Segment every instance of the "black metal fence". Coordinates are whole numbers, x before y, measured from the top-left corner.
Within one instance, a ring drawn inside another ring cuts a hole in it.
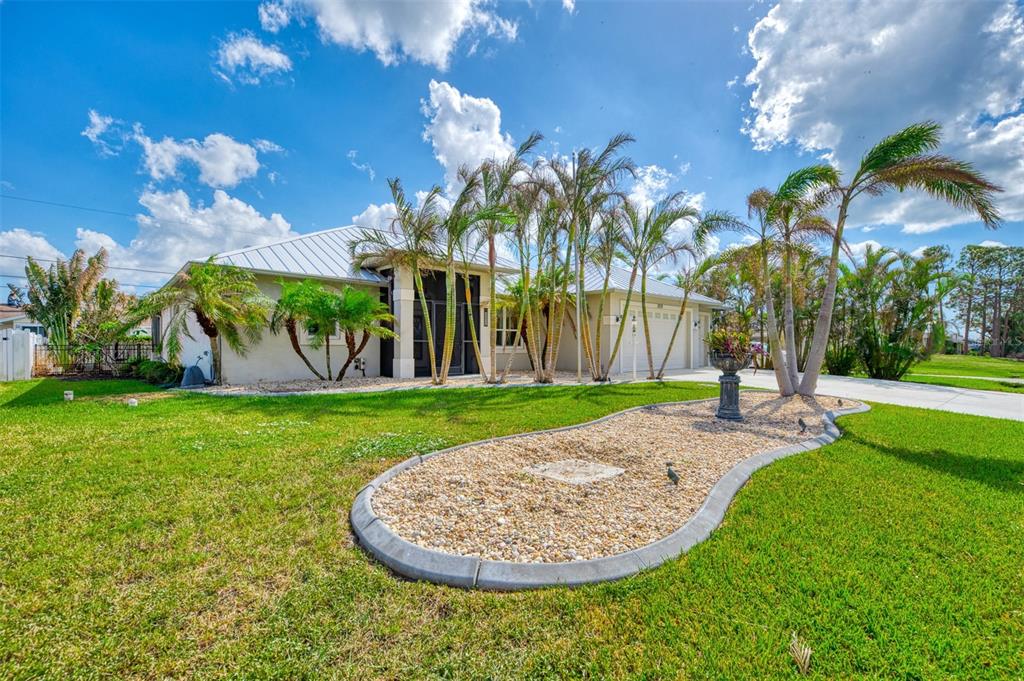
[[[127,374],[129,365],[132,361],[150,359],[155,353],[151,342],[144,343],[118,343],[102,346],[76,346],[49,344],[36,345],[34,350],[33,369],[33,376],[122,376]]]

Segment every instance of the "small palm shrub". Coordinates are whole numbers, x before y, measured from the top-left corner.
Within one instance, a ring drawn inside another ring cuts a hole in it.
[[[180,383],[183,373],[183,367],[172,365],[162,360],[141,360],[130,364],[130,375],[155,385],[170,385]]]
[[[843,376],[849,376],[858,364],[858,351],[856,347],[851,345],[844,345],[846,346],[830,347],[826,352],[825,361],[828,373],[832,375]]]

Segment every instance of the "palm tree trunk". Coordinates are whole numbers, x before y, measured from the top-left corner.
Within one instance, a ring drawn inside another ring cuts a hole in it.
[[[495,280],[496,270],[496,251],[494,234],[489,234],[488,239],[489,290],[489,347],[490,351],[489,362],[489,371],[485,373],[485,380],[493,382],[496,377],[497,320],[496,301],[496,284]]]
[[[798,390],[801,395],[810,396],[814,395],[827,347],[836,295],[839,253],[850,199],[849,193],[844,193],[839,210],[827,274],[827,279],[806,362],[803,377]]]
[[[483,364],[481,352],[473,313],[471,289],[468,271],[463,274],[464,280],[464,286],[468,323],[470,331],[472,348],[476,357],[476,361],[485,383],[493,382],[493,374],[488,374]]]
[[[438,384],[435,347],[434,346],[430,311],[425,296],[421,274],[418,267],[413,270],[414,280],[421,306],[427,342],[432,384]]]
[[[620,348],[623,335],[629,312],[629,308],[637,274],[638,266],[634,263],[631,273],[625,304],[625,309],[620,318],[620,322],[615,343],[611,352],[604,376],[602,380],[608,380],[611,371]]]
[[[222,355],[218,335],[209,335],[211,350],[211,357],[214,376],[214,385],[223,385],[222,366]]]
[[[439,384],[446,384],[453,355],[456,318],[456,297],[455,292],[456,286],[454,268],[453,263],[449,261],[445,272],[446,279],[444,344],[442,352],[442,360]]]
[[[595,370],[593,374],[593,380],[600,381],[604,375],[604,366],[601,354],[601,350],[603,331],[603,318],[605,302],[610,279],[610,266],[607,270],[603,281],[602,289],[597,312],[597,327],[595,337],[595,348],[594,357]]]
[[[789,396],[794,394],[794,387],[784,363],[777,322],[774,307],[774,302],[769,275],[768,265],[767,244],[761,244],[764,249],[763,258],[763,272],[765,277],[764,296],[764,305],[766,309],[767,317],[770,347],[776,378],[781,396]]]
[[[651,380],[655,378],[652,352],[652,348],[649,325],[646,294],[647,286],[647,271],[642,272],[641,285],[641,310],[644,327],[645,344],[649,373],[647,379]]]
[[[656,377],[659,380],[663,378],[665,369],[669,360],[682,320],[685,314],[685,310],[687,305],[690,292],[689,288],[685,288],[683,298],[679,309],[679,313],[664,357]]]
[[[787,242],[784,246],[784,269],[783,273],[784,299],[784,324],[786,359],[786,368],[792,385],[796,386],[799,380],[798,371],[797,349],[795,335],[793,292],[792,261],[790,246]]]
[[[330,337],[328,334],[325,339],[326,365],[328,381],[332,380],[331,362],[330,341]]]
[[[324,376],[319,372],[302,351],[297,332],[297,324],[294,318],[290,317],[285,322],[286,330],[293,350],[302,360],[305,364],[318,379],[324,380]]]
[[[369,332],[364,330],[359,346],[355,345],[355,334],[351,332],[345,332],[345,339],[348,350],[348,356],[336,377],[337,383],[341,383],[349,367],[352,363],[365,348],[370,336]]]

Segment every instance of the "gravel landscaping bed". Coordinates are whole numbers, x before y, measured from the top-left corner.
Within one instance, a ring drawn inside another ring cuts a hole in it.
[[[220,386],[194,389],[194,391],[218,395],[247,395],[256,394],[265,395],[286,394],[307,392],[314,393],[330,393],[367,392],[432,387],[429,377],[408,378],[404,379],[381,376],[373,377],[349,376],[342,383],[312,379],[303,379],[288,381],[266,381],[250,384],[232,384]],[[447,387],[486,386],[479,375],[449,377]],[[534,382],[534,374],[530,372],[510,372],[506,385],[526,385]],[[556,372],[554,384],[576,384],[576,374],[572,372]],[[589,374],[584,374],[585,383],[591,383]]]
[[[680,528],[699,508],[716,482],[737,463],[758,453],[808,440],[823,433],[822,413],[839,407],[837,398],[781,398],[772,393],[741,393],[742,423],[715,419],[717,400],[649,407],[575,429],[483,443],[435,456],[397,475],[377,489],[371,498],[372,509],[395,534],[426,549],[487,559],[525,563],[585,560],[614,555],[651,544]],[[594,473],[599,478],[592,482],[572,483],[549,477],[550,470],[564,468],[563,480]],[[677,486],[668,479],[667,461],[680,478]],[[844,399],[844,409],[858,404]],[[803,418],[806,432],[797,423]]]

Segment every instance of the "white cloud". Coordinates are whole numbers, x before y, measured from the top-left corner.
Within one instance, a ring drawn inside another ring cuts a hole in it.
[[[200,173],[199,180],[210,187],[233,187],[243,180],[255,176],[260,168],[256,148],[221,133],[213,133],[205,137],[202,142],[192,138],[179,141],[170,137],[155,141],[144,134],[141,124],[136,123],[134,130],[134,139],[143,147],[145,168],[154,180],[177,176],[179,164],[184,160],[196,163]]]
[[[397,216],[397,209],[394,203],[387,203],[380,205],[370,203],[364,211],[359,214],[352,217],[352,224],[362,227],[377,229],[389,229],[393,218]]]
[[[510,136],[501,132],[501,111],[491,99],[461,94],[457,89],[446,82],[431,80],[429,84],[429,99],[422,102],[423,113],[429,119],[423,133],[423,139],[432,144],[435,157],[443,167],[449,194],[459,184],[457,175],[461,165],[475,166],[484,160],[494,158],[503,159],[515,150]]]
[[[752,113],[742,128],[758,150],[791,143],[849,171],[869,145],[914,121],[933,119],[944,125],[945,141],[942,152],[970,161],[1007,191],[996,199],[1007,220],[1024,220],[1024,105],[1024,16],[1016,3],[949,3],[861,2],[797,3],[784,0],[759,21],[748,35],[749,50],[757,63],[744,82],[754,88],[750,101]],[[851,224],[902,224],[904,233],[926,233],[973,220],[969,216],[913,191],[880,199],[858,201],[851,213]]]
[[[983,240],[979,245],[983,247],[997,247],[1004,248],[1008,246],[1004,243],[996,240]]]
[[[125,131],[123,122],[111,116],[101,114],[94,109],[89,109],[88,114],[89,122],[86,128],[82,130],[80,134],[90,140],[95,146],[102,156],[115,156],[122,150],[125,139]]]
[[[562,5],[565,10],[571,14],[575,13],[576,5],[575,0],[562,0]]]
[[[258,138],[252,141],[252,145],[261,153],[279,153],[284,151],[284,148],[277,144],[269,140]]]
[[[921,258],[930,246],[921,246],[911,251],[910,255],[916,258]]]
[[[7,254],[21,256],[29,256],[42,259],[64,259],[66,256],[49,242],[44,235],[31,232],[22,228],[15,228],[7,231],[0,231],[0,252]],[[10,269],[10,260],[4,259],[5,269]],[[15,270],[21,271],[20,264]]]
[[[651,207],[660,200],[667,196],[670,183],[675,179],[673,174],[666,169],[655,164],[639,167],[636,172],[636,178],[627,197],[636,205],[642,209],[646,209]]]
[[[732,89],[737,83],[739,79],[739,76],[734,76],[733,78],[726,82],[726,88],[728,89]]]
[[[847,245],[849,252],[856,258],[862,258],[869,246],[874,250],[882,249],[882,244],[874,240],[866,240],[862,242],[848,242]]]
[[[104,246],[110,254],[110,265],[175,271],[189,260],[202,260],[214,254],[246,246],[265,244],[296,235],[287,221],[277,212],[266,218],[252,206],[219,190],[214,190],[213,204],[194,203],[183,190],[164,192],[148,190],[140,196],[139,202],[148,212],[136,215],[138,233],[127,245],[119,243],[108,234],[84,228],[76,229],[76,248],[82,248],[91,253]],[[139,283],[158,283],[167,280],[167,274],[132,273],[130,280]]]
[[[269,1],[261,3],[258,9],[258,14],[261,26],[265,30],[271,33],[276,33],[285,27],[290,23],[290,16],[282,3]]]
[[[348,158],[352,167],[361,172],[366,173],[371,181],[375,180],[375,171],[371,165],[367,162],[361,163],[358,162],[358,150],[350,150],[347,154],[347,158]]]
[[[214,71],[227,82],[238,82],[252,85],[259,84],[261,80],[271,75],[291,71],[293,62],[277,45],[266,45],[249,32],[238,34],[229,34],[228,38],[221,43],[217,55],[217,64],[219,68]]]
[[[310,17],[316,22],[322,40],[360,51],[369,50],[385,65],[393,65],[408,59],[447,70],[451,54],[460,39],[470,34],[479,34],[511,41],[517,37],[517,24],[496,14],[489,0],[451,0],[443,3],[410,1],[368,2],[357,0],[274,0],[260,4],[259,17],[264,29],[276,33],[293,19],[302,20]]]

